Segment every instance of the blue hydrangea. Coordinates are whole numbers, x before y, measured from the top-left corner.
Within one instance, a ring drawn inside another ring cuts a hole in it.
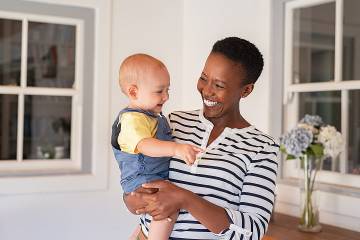
[[[313,136],[312,132],[307,129],[303,128],[295,128],[290,131],[280,138],[281,145],[285,148],[287,153],[296,157],[300,157],[303,153],[309,146],[312,142],[313,138]]]
[[[300,123],[304,123],[312,126],[316,126],[319,127],[323,125],[323,121],[321,117],[317,115],[312,115],[306,114],[303,119],[300,120]]]

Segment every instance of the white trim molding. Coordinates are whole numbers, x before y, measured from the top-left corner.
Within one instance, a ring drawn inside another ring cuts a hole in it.
[[[92,62],[94,67],[88,70],[93,71],[94,80],[91,94],[92,102],[91,106],[89,106],[91,115],[77,115],[72,120],[75,124],[82,125],[84,124],[83,118],[91,118],[88,128],[91,128],[91,140],[88,145],[84,145],[85,139],[81,139],[82,135],[79,131],[74,135],[78,135],[78,139],[71,139],[72,144],[72,148],[80,145],[88,152],[91,157],[91,163],[86,163],[88,169],[84,170],[79,167],[81,164],[81,150],[75,151],[75,156],[71,155],[72,158],[80,160],[71,165],[68,161],[55,161],[50,175],[44,168],[43,171],[32,172],[31,169],[42,165],[41,161],[34,160],[33,165],[29,168],[21,167],[16,171],[11,172],[11,166],[8,166],[8,174],[0,178],[0,195],[58,192],[87,191],[102,191],[108,189],[108,179],[109,163],[111,159],[111,149],[109,144],[110,128],[110,102],[108,97],[103,97],[110,95],[110,86],[111,46],[111,0],[98,1],[94,0],[43,0],[27,1],[21,1],[28,5],[45,3],[49,8],[58,6],[67,7],[78,7],[93,10],[94,18],[91,18],[94,24],[92,33],[94,48],[85,50],[92,51],[94,58],[85,60]],[[18,94],[22,96],[27,93],[35,95],[49,95],[49,93],[60,96],[73,96],[72,113],[82,112],[83,94],[77,91],[89,82],[84,83],[80,81],[75,82],[74,88],[70,89],[65,89],[51,90],[47,88],[23,88],[25,85],[25,79],[23,75],[20,87],[9,87],[1,89],[10,94]],[[87,40],[86,38],[82,36],[76,39],[77,48],[76,57],[76,61],[83,57],[85,52],[82,42]],[[75,18],[70,20],[70,24],[75,22],[78,31],[83,31],[84,25],[84,21]],[[83,79],[84,67],[80,60],[81,65],[77,66],[75,74],[76,78]],[[62,18],[50,16],[52,20],[57,23],[59,19],[63,23]],[[35,21],[40,14],[33,14],[32,19]],[[18,149],[17,152],[22,152],[22,149]],[[104,128],[98,126],[109,126]],[[44,19],[40,16],[39,20]]]

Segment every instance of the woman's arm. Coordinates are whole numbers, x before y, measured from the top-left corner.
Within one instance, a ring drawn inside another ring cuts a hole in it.
[[[154,194],[134,193],[133,196],[141,201],[146,202],[146,206],[145,206],[136,210],[136,214],[148,213],[152,216],[154,220],[158,220],[165,219],[173,213],[179,211],[180,209],[184,209],[191,213],[198,221],[211,231],[215,233],[219,233],[228,228],[230,224],[228,216],[224,208],[218,206],[200,197],[192,192],[177,186],[167,181],[154,181],[154,182],[143,184],[143,187],[148,188],[159,188],[158,192]]]
[[[138,209],[137,213],[148,213],[157,220],[165,218],[180,209],[185,209],[202,224],[211,231],[218,234],[230,227],[231,231],[227,231],[226,234],[231,234],[235,231],[239,235],[244,234],[248,236],[252,235],[252,240],[259,240],[265,234],[273,207],[274,199],[275,183],[277,171],[277,159],[278,145],[275,144],[266,146],[253,160],[254,163],[250,165],[243,182],[243,185],[238,209],[230,209],[217,206],[189,191],[165,181],[160,181],[144,184],[144,187],[158,188],[160,190],[155,194],[151,195],[145,194],[139,194],[143,201],[149,203],[142,208]]]
[[[254,157],[245,176],[240,197],[239,210],[227,209],[226,210],[233,223],[231,227],[235,232],[245,234],[251,235],[253,240],[260,240],[266,232],[272,211],[274,202],[275,194],[276,179],[278,167],[277,158],[279,147],[276,143],[267,146]]]
[[[230,223],[226,211],[222,208],[203,199],[192,192],[179,187],[167,181],[162,181],[160,180],[142,185],[146,187],[142,192],[138,191],[128,194],[124,194],[123,198],[128,210],[134,214],[140,214],[147,213],[151,215],[154,220],[161,220],[166,218],[181,209],[185,209],[193,215],[200,222],[211,231],[215,233],[219,233],[229,227]],[[154,187],[159,189],[157,193],[153,194]]]

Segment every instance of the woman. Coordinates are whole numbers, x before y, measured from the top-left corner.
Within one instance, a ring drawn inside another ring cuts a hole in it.
[[[141,218],[141,230],[137,239],[146,239],[150,218],[149,214],[156,220],[165,219],[173,213],[180,211],[172,233],[170,239],[245,239],[260,240],[266,231],[273,207],[275,183],[277,171],[277,155],[279,147],[274,139],[258,130],[241,115],[239,108],[240,100],[250,94],[263,68],[263,58],[256,46],[246,40],[235,37],[229,37],[215,43],[198,81],[197,88],[203,99],[203,109],[189,112],[174,112],[169,116],[174,138],[176,142],[194,144],[205,150],[192,167],[175,158],[171,159],[169,181],[157,181],[145,184],[144,188],[158,188],[158,193],[136,193],[123,196],[130,211],[137,214],[148,213]]]

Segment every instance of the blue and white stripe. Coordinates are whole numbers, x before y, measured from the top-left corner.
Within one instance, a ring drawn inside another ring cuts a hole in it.
[[[258,130],[253,126],[240,129],[225,128],[222,134],[208,146],[206,146],[213,126],[211,122],[204,118],[201,110],[189,112],[175,112],[169,115],[170,125],[173,131],[173,139],[180,143],[187,143],[199,146],[206,150],[199,161],[196,167],[192,169],[181,160],[173,158],[170,164],[169,179],[175,184],[191,191],[211,202],[225,208],[233,224],[221,234],[215,234],[209,231],[190,214],[186,210],[181,210],[170,239],[174,240],[237,239],[242,239],[260,240],[266,231],[273,206],[276,175],[278,167],[277,158],[279,146],[274,139]],[[150,221],[150,216],[142,216],[141,221],[142,230],[147,234]]]

